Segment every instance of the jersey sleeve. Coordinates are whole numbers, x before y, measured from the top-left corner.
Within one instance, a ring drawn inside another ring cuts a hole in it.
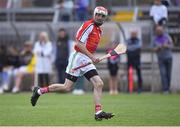
[[[76,35],[76,39],[81,42],[84,43],[86,43],[88,37],[91,32],[92,32],[93,28],[93,24],[92,23],[90,24],[83,24],[79,29]]]

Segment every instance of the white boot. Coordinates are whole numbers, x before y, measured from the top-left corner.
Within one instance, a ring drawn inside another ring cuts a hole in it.
[[[83,95],[84,94],[84,90],[80,89],[74,89],[72,93],[75,95]]]
[[[3,88],[6,92],[9,88],[9,85],[8,84],[4,84],[3,87]]]
[[[12,93],[18,93],[19,92],[19,88],[15,87],[12,89]]]

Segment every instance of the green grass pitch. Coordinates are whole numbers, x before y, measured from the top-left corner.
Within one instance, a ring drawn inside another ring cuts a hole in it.
[[[104,93],[102,101],[104,110],[107,111],[113,112],[116,116],[109,120],[95,121],[94,118],[94,109],[93,98],[92,93],[86,93],[85,95],[79,96],[74,95],[70,94],[48,94],[41,96],[35,108],[30,105],[30,99],[31,93],[21,93],[19,94],[4,94],[0,95],[0,126],[37,126],[55,126],[59,125],[64,126],[122,126],[155,126],[172,126],[176,125],[180,126],[180,94],[174,94],[168,95],[147,93],[137,94],[120,94],[116,96],[111,96],[107,93]]]

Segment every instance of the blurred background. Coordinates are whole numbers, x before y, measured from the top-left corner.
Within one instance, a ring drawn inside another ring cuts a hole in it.
[[[28,60],[22,64],[24,60],[20,60],[24,54],[24,48],[29,47],[33,54],[35,43],[40,39],[39,35],[42,31],[46,32],[49,37],[48,41],[52,43],[51,59],[52,71],[48,72],[50,83],[63,81],[60,71],[62,69],[57,67],[62,65],[61,64],[57,65],[58,62],[62,60],[57,60],[58,41],[59,35],[59,29],[64,28],[69,40],[74,41],[77,30],[85,20],[92,18],[94,8],[97,6],[103,6],[108,9],[109,16],[106,23],[102,26],[103,32],[100,45],[98,46],[97,56],[105,55],[108,44],[114,42],[126,43],[123,37],[123,32],[119,28],[118,24],[122,26],[124,32],[127,39],[130,38],[130,33],[135,30],[138,34],[138,38],[142,41],[141,54],[141,69],[143,82],[141,91],[157,92],[161,92],[163,91],[161,79],[161,75],[159,71],[158,60],[156,54],[152,46],[154,35],[155,37],[154,23],[150,15],[151,8],[154,4],[154,0],[0,0],[0,35],[1,57],[0,61],[2,66],[1,69],[1,78],[0,93],[11,92],[11,91],[15,93],[22,91],[30,91],[33,86],[38,84],[37,74],[39,73],[34,67],[37,63],[32,64],[32,59]],[[170,35],[174,46],[172,49],[173,55],[172,70],[170,84],[169,92],[180,92],[180,67],[179,69],[180,61],[180,0],[163,0],[162,3],[168,10],[168,16],[167,21],[164,27],[166,33]],[[118,64],[119,69],[117,74],[118,88],[117,88],[119,92],[129,92],[129,78],[127,74],[129,70],[127,70],[127,58],[126,54],[120,55],[120,61]],[[104,91],[109,91],[109,82],[110,76],[106,61],[103,62],[96,65],[97,69],[105,84]],[[82,89],[84,92],[92,90],[92,85],[82,78],[76,85],[81,85],[76,89]],[[132,72],[133,80],[133,90],[136,91],[138,84],[138,78],[135,71]],[[34,68],[29,72],[19,68],[31,64]],[[70,53],[72,49],[68,48]]]

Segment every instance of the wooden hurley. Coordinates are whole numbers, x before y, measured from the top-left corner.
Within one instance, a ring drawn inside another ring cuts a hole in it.
[[[113,50],[109,53],[99,58],[99,62],[112,56],[116,55],[120,55],[125,53],[127,49],[126,45],[122,44],[118,44],[114,50]],[[81,65],[72,69],[71,72],[73,72],[79,69],[88,65],[92,64],[94,62],[87,62],[89,63],[83,64]]]

